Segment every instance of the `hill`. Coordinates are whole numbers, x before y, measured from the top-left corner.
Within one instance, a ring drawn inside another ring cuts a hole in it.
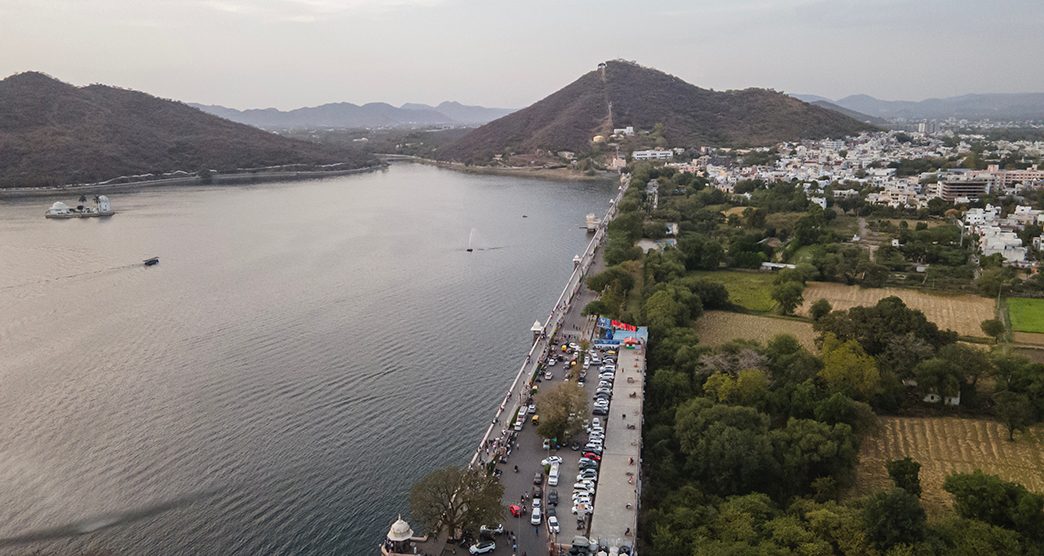
[[[840,113],[858,121],[877,126],[885,125],[889,122],[883,118],[872,116],[839,106],[828,100],[813,100],[815,101],[804,100],[810,104]]]
[[[307,142],[280,137],[264,131],[209,115],[182,103],[158,98],[144,93],[102,85],[76,87],[40,73],[26,72],[0,80],[0,187],[53,185],[99,181],[121,176],[182,170],[193,172],[206,168],[218,171],[289,164],[310,165],[344,163],[352,168],[370,164],[369,156]]]
[[[607,135],[615,127],[633,126],[637,130],[651,130],[658,124],[663,124],[663,136],[669,146],[747,146],[772,144],[780,141],[846,135],[872,128],[841,114],[806,103],[778,92],[759,89],[720,92],[697,87],[665,73],[625,61],[609,61],[602,68],[586,73],[569,85],[530,106],[480,127],[441,151],[439,158],[478,163],[490,160],[493,155],[506,152],[527,153],[539,150],[589,152],[593,135]]]
[[[476,125],[486,123],[507,114],[512,110],[463,105],[455,102],[444,102],[435,107],[429,105],[408,103],[398,107],[385,103],[371,103],[360,105],[342,102],[283,111],[272,108],[240,110],[214,105],[190,104],[202,111],[237,122],[266,129],[314,129],[319,128],[342,129],[410,127],[440,125]]]
[[[952,97],[927,99],[919,101],[883,100],[865,94],[851,95],[835,101],[811,95],[794,95],[807,101],[811,98],[828,101],[843,108],[872,116],[890,120],[901,119],[911,120],[956,118],[961,119],[1024,120],[1044,120],[1044,93],[1012,93],[1008,94],[971,94]]]

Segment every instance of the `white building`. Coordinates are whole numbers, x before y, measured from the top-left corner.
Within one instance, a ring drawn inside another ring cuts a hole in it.
[[[674,153],[670,150],[644,150],[640,151],[632,151],[632,158],[635,160],[669,160],[673,158]]]
[[[980,238],[979,245],[983,256],[991,256],[999,253],[1003,258],[1005,263],[1014,264],[1024,263],[1026,259],[1027,249],[1023,246],[1022,241],[1014,232],[1004,231],[1000,228],[995,226],[982,226],[980,230]]]

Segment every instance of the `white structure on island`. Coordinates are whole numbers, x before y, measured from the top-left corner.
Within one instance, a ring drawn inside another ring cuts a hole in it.
[[[95,198],[96,204],[96,208],[99,215],[110,215],[114,213],[111,207],[110,201],[108,197],[104,195],[100,195]]]
[[[72,216],[69,206],[60,201],[55,201],[52,205],[46,212],[45,216],[49,218],[59,218]]]

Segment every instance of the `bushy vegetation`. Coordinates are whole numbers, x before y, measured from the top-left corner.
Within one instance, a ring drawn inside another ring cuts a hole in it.
[[[627,256],[587,282],[603,294],[592,311],[650,325],[643,458],[644,488],[640,530],[644,550],[653,554],[905,554],[996,553],[1037,554],[1044,546],[1032,518],[1036,495],[992,477],[969,479],[954,474],[952,494],[958,511],[930,521],[920,501],[919,462],[901,459],[887,466],[895,487],[855,498],[845,496],[851,486],[861,438],[877,428],[877,413],[922,412],[934,406],[922,400],[927,396],[960,396],[962,411],[990,414],[1007,425],[1011,438],[1044,415],[1044,366],[998,350],[992,353],[956,343],[957,334],[940,328],[896,297],[885,298],[873,306],[834,311],[829,303],[813,303],[818,353],[811,352],[791,336],[781,335],[763,343],[736,341],[713,348],[700,343],[693,324],[707,308],[736,308],[728,274],[707,268],[736,263],[738,253],[766,253],[745,227],[744,220],[765,226],[751,210],[730,224],[698,186],[653,212],[635,188],[629,192],[623,223],[610,231],[610,241],[624,242],[651,218],[685,222],[677,249]],[[840,248],[821,247],[810,264],[775,274],[730,272],[736,275],[764,277],[760,283],[783,313],[796,306],[807,278],[836,273],[857,282],[867,280],[866,259]],[[812,210],[801,214],[791,234],[812,237],[813,245],[830,232],[825,217]],[[642,164],[632,170],[636,183],[675,179],[671,173]],[[989,512],[972,504],[985,483],[997,493]]]

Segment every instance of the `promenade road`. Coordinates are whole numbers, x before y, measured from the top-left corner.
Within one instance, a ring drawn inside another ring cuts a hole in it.
[[[594,331],[594,319],[580,315],[584,305],[597,298],[597,294],[588,290],[584,284],[585,277],[605,269],[601,248],[605,238],[605,226],[615,214],[615,208],[627,188],[621,187],[601,226],[593,237],[544,324],[545,336],[535,341],[471,460],[471,465],[483,465],[496,460],[505,490],[504,505],[520,504],[522,493],[530,494],[534,486],[534,474],[543,470],[540,461],[549,455],[560,455],[564,460],[560,468],[558,516],[561,526],[561,538],[568,543],[575,534],[587,534],[587,523],[578,531],[576,518],[571,513],[572,484],[578,472],[577,460],[581,454],[565,447],[561,450],[545,450],[529,415],[522,430],[512,439],[515,412],[529,396],[531,378],[550,350],[549,340],[557,336],[560,341],[577,342],[582,338],[590,339]],[[528,513],[517,518],[507,516],[504,522],[505,528],[516,536],[513,543],[507,534],[497,537],[497,549],[493,554],[500,556],[518,555],[535,556],[548,554],[550,545],[558,540],[548,534],[546,514],[538,527],[531,526]],[[549,368],[553,378],[535,383],[541,390],[564,380],[569,370],[563,361]],[[598,381],[588,381],[585,386],[589,401],[593,395]],[[444,554],[466,554],[466,548],[448,547]],[[547,489],[545,477],[541,487],[545,500]],[[531,498],[525,502],[528,511],[532,509]],[[500,455],[504,455],[506,462],[500,463]],[[520,472],[513,472],[516,464]]]

